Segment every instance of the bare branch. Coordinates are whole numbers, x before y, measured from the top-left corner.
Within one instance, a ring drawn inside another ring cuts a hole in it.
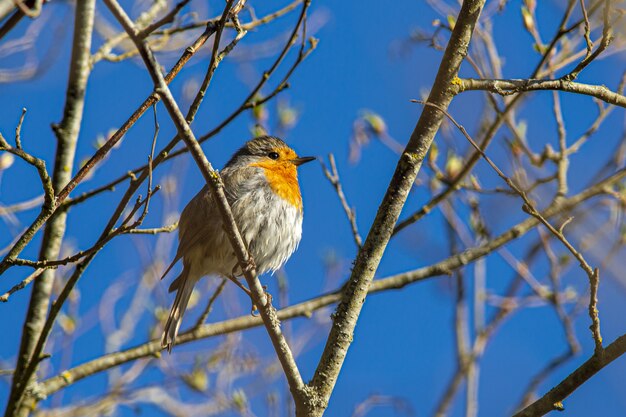
[[[21,148],[21,143],[18,140],[19,133],[16,137],[16,143],[20,143],[20,148],[10,146],[4,137],[0,133],[0,152],[4,151],[14,155],[21,159],[28,164],[32,166],[37,170],[42,186],[44,194],[43,198],[44,202],[42,209],[42,211],[48,211],[52,209],[54,201],[54,191],[53,182],[48,173],[46,166],[45,161],[34,156],[28,153]],[[0,212],[5,212],[3,208]],[[22,119],[25,113],[22,113]],[[19,132],[19,127],[16,131]]]
[[[591,28],[587,11],[585,3],[585,0],[580,0],[580,4],[584,21],[585,22],[584,27],[584,35],[587,47],[587,58],[591,55],[593,48],[593,43],[590,38]]]
[[[6,292],[0,296],[0,302],[7,302],[10,296],[14,293],[24,288],[31,282],[44,272],[44,269],[37,269],[26,278]]]
[[[63,288],[51,309],[35,348],[35,356],[41,355],[46,341],[51,331],[56,318],[65,302],[86,268],[98,253],[94,250],[79,263]],[[125,209],[128,203],[140,185],[148,176],[147,167],[141,167],[141,176],[135,177],[132,173],[128,175],[133,179],[128,189],[122,198],[100,236],[99,240],[107,239],[115,230],[115,226]],[[215,134],[242,112],[248,108],[252,107],[252,98],[265,83],[276,69],[290,48],[294,44],[297,37],[298,28],[296,27],[283,50],[270,69],[261,80],[251,95],[245,100],[243,105],[208,136],[205,139]],[[289,70],[273,94],[275,94],[286,86],[286,82],[300,62],[313,50],[313,45],[307,52],[301,50],[296,61]],[[179,137],[177,136],[170,141],[153,162],[154,167],[165,160],[171,150],[179,142]],[[43,223],[47,217],[43,215],[34,222],[29,229],[34,233]],[[225,20],[221,18],[216,30],[221,32],[226,24]],[[305,12],[309,5],[305,2],[300,18],[297,22],[301,23]],[[196,114],[190,111],[186,114],[188,119],[192,119]],[[197,95],[204,96],[205,91],[200,89]],[[22,237],[26,241],[30,240],[32,236]],[[109,188],[110,184],[99,189],[103,190]],[[35,368],[31,367],[27,371],[32,373]],[[2,268],[7,266],[0,264],[0,273]],[[23,248],[19,247],[17,254]],[[12,250],[16,250],[16,243]],[[195,52],[188,49],[186,52]],[[15,258],[15,254],[11,257]]]
[[[471,248],[431,265],[415,270],[380,279],[374,280],[367,291],[371,294],[394,289],[400,289],[419,281],[438,276],[447,276],[456,269],[483,257],[513,240],[519,238],[540,224],[536,218],[530,217],[498,236],[479,246]],[[139,358],[159,356],[161,351],[160,340],[155,340],[134,348],[110,354],[78,366],[59,375],[42,382],[43,392],[48,395],[64,387],[93,374]],[[263,324],[261,318],[248,315],[216,323],[207,324],[179,335],[176,343],[182,344],[206,338],[259,326]],[[579,194],[562,200],[542,214],[547,218],[566,212],[585,201],[604,193],[606,189],[626,177],[626,168],[595,184]],[[341,292],[337,291],[282,309],[278,313],[278,319],[284,320],[296,317],[310,317],[314,311],[335,303],[341,299]],[[494,328],[487,326],[484,332],[492,332]]]
[[[597,292],[597,288],[599,277],[597,270],[593,270],[584,258],[582,254],[574,247],[562,233],[558,230],[537,210],[524,191],[519,188],[510,178],[506,176],[480,148],[467,132],[446,110],[435,104],[426,102],[419,102],[427,106],[431,106],[436,108],[446,115],[449,119],[462,133],[471,144],[481,155],[485,160],[507,184],[514,191],[521,197],[524,202],[522,210],[539,220],[572,254],[578,261],[581,267],[587,273],[592,291]],[[590,299],[589,311],[592,322],[591,328],[596,346],[596,355],[601,356],[602,352],[602,338],[600,334],[600,328],[597,307],[597,296]]]
[[[22,124],[23,124],[26,113],[26,108],[23,108],[22,111],[18,124],[15,131],[15,136],[16,148],[18,149],[22,149],[21,140],[21,134]]]
[[[626,96],[612,91],[601,85],[593,85],[564,80],[512,79],[495,80],[465,79],[459,79],[457,83],[459,92],[474,90],[483,90],[502,95],[504,96],[524,92],[546,90],[555,90],[586,95],[597,98],[607,103],[622,107],[626,107]]]
[[[576,79],[580,72],[585,68],[603,52],[610,44],[613,38],[612,33],[612,29],[610,21],[611,13],[611,0],[604,0],[603,23],[603,30],[600,44],[596,50],[591,54],[588,48],[585,58],[569,73],[561,78],[568,81]],[[588,17],[585,9],[583,6],[585,24],[588,25]],[[591,42],[589,39],[587,46],[589,48]]]
[[[190,0],[182,0],[177,3],[175,7],[170,10],[167,14],[157,21],[149,25],[141,30],[138,35],[139,37],[144,38],[149,35],[154,31],[164,25],[173,22],[176,16],[180,11],[183,8],[188,4]]]
[[[461,171],[447,187],[446,189],[435,196],[420,209],[396,225],[393,234],[395,234],[424,217],[437,205],[456,191],[462,182],[473,169],[475,165],[480,159],[480,154],[475,151],[467,158],[465,158],[466,162]],[[568,6],[560,22],[557,30],[550,43],[544,50],[540,61],[535,67],[529,78],[532,79],[539,76],[545,64],[552,55],[557,44],[564,36],[573,31],[583,23],[581,19],[568,27],[567,24],[577,0],[568,0]],[[504,109],[500,110],[494,100],[489,95],[489,101],[496,112],[496,118],[491,124],[487,130],[480,144],[481,149],[485,149],[489,144],[503,123],[507,121],[510,114],[519,104],[524,96],[520,94],[515,96],[511,101],[507,103]],[[595,2],[590,11],[595,11],[601,3],[601,0]]]
[[[428,150],[443,119],[442,115],[433,110],[424,109],[403,153],[399,160],[394,174],[363,247],[359,252],[351,276],[346,285],[342,299],[333,317],[333,325],[321,358],[310,386],[314,388],[319,396],[318,401],[308,413],[312,415],[321,415],[326,407],[352,340],[354,330],[369,287],[408,195]],[[450,87],[466,54],[473,30],[484,5],[483,0],[465,0],[462,5],[428,100],[435,102],[446,108],[453,98]]]
[[[15,244],[0,264],[0,274],[9,266],[7,261],[18,256],[22,249],[30,242],[37,231],[52,215],[70,193],[106,155],[122,138],[125,134],[143,114],[147,110],[158,101],[158,95],[152,93],[133,114],[98,150],[81,168],[77,173],[63,188],[56,196],[54,206],[47,210],[42,212]],[[172,80],[195,53],[209,38],[216,31],[216,26],[212,24],[206,28],[205,32],[189,47],[185,51],[166,78],[168,82]],[[99,192],[111,188],[108,185],[99,189]]]
[[[565,410],[562,401],[570,395],[579,387],[606,366],[619,357],[626,353],[626,335],[622,335],[617,339],[606,347],[602,356],[594,355],[537,401],[515,414],[514,417],[531,417],[542,416],[554,410]]]
[[[322,160],[319,161],[326,177],[330,182],[334,188],[339,198],[352,230],[353,237],[358,249],[360,249],[362,245],[362,240],[358,231],[358,227],[356,223],[356,214],[355,209],[350,207],[343,192],[343,188],[341,184],[334,157],[332,153],[328,155],[331,171],[328,170]]]
[[[95,0],[88,0],[77,3],[75,13],[75,24],[70,65],[63,117],[60,123],[52,126],[58,141],[52,178],[53,189],[57,192],[65,186],[70,179],[75,157],[76,146],[80,129],[84,106],[87,82],[90,72],[88,64],[90,53],[95,12]],[[36,279],[32,292],[19,351],[16,369],[12,383],[9,403],[6,412],[7,417],[24,412],[34,406],[30,401],[25,401],[24,393],[34,381],[33,376],[41,359],[41,351],[37,351],[37,343],[44,331],[54,277],[54,271],[46,270]],[[46,227],[39,255],[41,259],[54,259],[58,257],[65,232],[66,214],[61,213],[51,218]],[[6,268],[5,261],[15,258],[33,236],[35,232],[43,223],[43,218],[49,218],[57,204],[55,198],[54,205],[49,201],[49,190],[45,190],[45,203],[38,218],[11,250],[0,265],[0,275]],[[15,132],[19,137],[20,127]]]
[[[600,323],[599,314],[597,306],[598,300],[597,296],[599,283],[599,269],[595,268],[592,275],[590,277],[590,296],[588,312],[592,322],[590,329],[591,330],[595,345],[594,354],[601,359],[604,351],[602,343],[603,341],[600,331]]]
[[[170,225],[157,228],[140,229],[138,228],[130,229],[124,233],[131,234],[149,234],[153,235],[161,233],[170,233],[178,229],[178,221]]]
[[[201,315],[198,319],[194,327],[197,328],[204,324],[212,310],[215,302],[217,298],[223,290],[227,282],[227,278],[222,278],[221,282],[215,290],[211,297],[210,297],[206,307]]]
[[[189,126],[179,109],[160,71],[159,66],[151,51],[140,37],[133,23],[115,0],[104,0],[108,7],[125,29],[135,44],[148,69],[155,86],[155,90],[161,97],[177,128],[178,132],[190,150],[208,185],[218,205],[227,233],[256,304],[258,307],[286,376],[295,401],[298,402],[304,385],[291,351],[280,329],[280,325],[275,311],[258,280],[254,263],[242,239],[226,198],[221,178],[208,161]],[[233,0],[229,0],[222,16],[222,22],[226,21]],[[294,30],[297,31],[304,18],[308,4],[306,2],[299,22]]]

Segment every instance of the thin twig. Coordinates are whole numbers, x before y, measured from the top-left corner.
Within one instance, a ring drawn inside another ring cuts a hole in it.
[[[482,244],[459,253],[429,266],[388,277],[374,280],[367,291],[372,294],[393,289],[400,289],[417,282],[438,276],[448,276],[453,271],[491,253],[498,248],[522,236],[540,223],[536,218],[531,217],[515,225],[505,232]],[[48,395],[91,375],[137,359],[158,355],[161,350],[160,338],[120,352],[115,352],[90,361],[69,370],[63,375],[59,375],[42,382],[42,392]],[[245,316],[216,323],[206,324],[198,329],[180,334],[177,339],[178,344],[188,343],[196,340],[256,327],[262,325],[262,320],[258,317]],[[607,188],[617,183],[626,177],[626,168],[604,180],[592,185],[579,194],[560,201],[543,214],[548,217],[572,210],[575,206],[604,193]],[[335,303],[341,299],[341,290],[329,294],[325,294],[280,310],[277,317],[281,320],[297,317],[310,317],[314,311]],[[496,316],[511,310],[511,305],[501,307]],[[483,333],[494,332],[494,326],[487,325]]]
[[[590,278],[590,298],[588,311],[592,322],[590,329],[592,333],[595,345],[594,354],[601,359],[604,351],[602,343],[603,341],[600,331],[600,325],[599,312],[597,307],[598,299],[597,295],[599,284],[599,269],[595,268],[592,275]]]
[[[468,158],[463,158],[466,162],[461,171],[455,178],[453,182],[448,185],[446,189],[435,196],[418,210],[405,219],[401,221],[395,226],[393,234],[395,235],[400,231],[424,217],[436,206],[454,193],[473,168],[480,158],[480,154],[474,151]],[[565,12],[562,17],[557,30],[551,41],[545,49],[543,54],[539,62],[535,67],[529,78],[533,79],[540,76],[542,69],[556,47],[558,42],[565,36],[573,31],[583,23],[582,19],[574,23],[568,27],[567,24],[576,4],[576,0],[568,0],[568,4]],[[489,100],[496,112],[496,118],[486,130],[486,132],[480,144],[482,149],[486,148],[494,137],[502,124],[507,121],[508,116],[522,100],[523,95],[517,95],[511,101],[507,103],[505,108],[501,111],[493,100]],[[599,6],[602,1],[596,1],[589,12],[595,11]]]
[[[584,21],[584,37],[586,42],[587,50],[587,59],[591,55],[593,48],[593,43],[590,38],[591,28],[587,11],[585,3],[585,0],[580,0],[580,4]]]
[[[566,131],[558,92],[553,91],[553,109],[555,120],[557,124],[558,141],[559,145],[559,151],[557,155],[557,189],[556,198],[563,198],[568,193],[568,186],[567,175],[569,166],[568,149],[566,139]]]
[[[461,132],[471,144],[481,155],[485,160],[507,184],[511,188],[521,197],[524,202],[522,209],[524,211],[538,220],[567,248],[578,261],[582,269],[587,273],[592,290],[595,288],[596,293],[599,277],[599,273],[597,269],[593,270],[579,251],[575,249],[565,236],[558,230],[535,208],[534,204],[530,201],[525,192],[520,189],[510,178],[506,176],[478,146],[467,132],[447,111],[436,104],[417,100],[415,101],[426,106],[431,106],[436,108],[444,114]],[[602,353],[602,338],[600,334],[600,327],[597,306],[597,298],[591,298],[589,305],[589,312],[592,323],[591,329],[596,347],[596,353],[599,357]]]
[[[35,279],[42,273],[44,272],[44,269],[37,269],[26,278],[5,293],[0,296],[0,302],[7,302],[10,296],[14,293],[22,289]]]
[[[138,198],[133,208],[127,215],[119,228],[115,229],[107,236],[99,239],[93,246],[88,249],[79,251],[72,255],[61,259],[45,259],[38,261],[16,258],[9,261],[9,265],[22,266],[26,266],[38,269],[54,269],[60,266],[66,265],[80,261],[82,259],[100,251],[105,245],[115,237],[122,234],[141,233],[134,231],[143,221],[147,212],[146,206],[148,206],[150,200],[160,189],[159,185],[148,193],[146,199]],[[129,224],[135,215],[142,208],[142,214],[131,224]],[[146,229],[148,234],[156,234],[150,229]]]
[[[367,237],[355,260],[351,274],[345,285],[342,298],[333,315],[333,323],[323,352],[316,369],[314,377],[308,385],[315,390],[319,397],[316,404],[311,404],[316,415],[320,415],[326,407],[334,388],[354,335],[354,331],[370,286],[380,263],[383,254],[392,236],[393,230],[428,151],[445,117],[434,110],[424,109],[420,116],[403,152],[396,165],[395,170]],[[463,2],[428,98],[447,109],[454,96],[451,87],[454,80],[466,55],[476,23],[485,4],[484,0],[467,0]],[[308,408],[300,412],[312,414],[312,409]]]
[[[0,133],[0,151],[5,151],[18,157],[28,164],[32,166],[36,169],[40,179],[44,194],[43,198],[44,200],[42,211],[51,211],[53,207],[55,195],[54,191],[53,182],[47,170],[46,165],[44,160],[36,157],[28,153],[21,148],[11,147]],[[28,233],[28,230],[21,235],[23,236]],[[17,241],[12,247],[12,249],[17,245]],[[0,267],[0,273],[3,271]],[[6,259],[2,261],[4,263]]]
[[[21,138],[21,133],[22,125],[24,121],[27,109],[23,107],[22,112],[18,124],[15,130],[15,136],[16,148],[18,149],[22,149]]]
[[[55,197],[53,206],[46,210],[43,210],[27,230],[16,242],[0,264],[0,275],[8,266],[8,260],[12,258],[16,258],[23,249],[32,239],[35,234],[45,223],[71,192],[106,155],[122,138],[141,116],[148,109],[158,101],[158,95],[152,93],[133,114],[98,150],[81,168],[76,174]],[[171,81],[180,71],[183,67],[196,52],[209,38],[217,29],[216,25],[210,24],[206,29],[183,54],[166,77],[167,82]],[[101,188],[100,191],[110,189],[109,185]]]
[[[164,25],[173,22],[176,16],[180,11],[183,8],[188,4],[190,0],[182,0],[164,16],[160,19],[144,28],[139,32],[138,37],[144,38],[149,35],[154,31]]]
[[[54,194],[64,187],[71,178],[84,108],[87,82],[90,74],[89,62],[95,15],[95,0],[90,0],[79,1],[75,8],[74,31],[72,41],[72,49],[62,120],[57,124],[53,124],[52,128],[57,139],[54,167],[50,186]],[[34,283],[21,340],[16,369],[12,384],[6,415],[11,416],[16,412],[20,413],[27,409],[32,409],[38,401],[35,397],[24,395],[36,380],[36,371],[43,357],[43,351],[38,349],[39,343],[45,331],[47,320],[46,313],[49,309],[55,271],[45,270]],[[50,190],[44,189],[45,201],[41,211],[37,218],[9,252],[0,265],[0,274],[8,267],[6,261],[16,257],[43,224],[44,218],[48,219],[39,252],[39,259],[54,259],[58,257],[66,229],[66,217],[64,213],[50,218],[57,205],[56,198],[50,201]]]
[[[229,239],[254,298],[267,329],[290,386],[295,401],[298,402],[303,394],[304,385],[291,351],[282,334],[276,312],[265,293],[256,275],[256,268],[253,260],[248,252],[240,234],[224,192],[224,186],[218,173],[212,167],[203,152],[188,124],[179,109],[160,71],[159,66],[152,52],[141,38],[137,36],[138,32],[133,23],[124,11],[115,0],[104,0],[107,6],[122,25],[135,44],[153,80],[156,92],[160,95],[177,128],[178,132],[190,150],[208,185],[218,205]],[[229,9],[232,5],[232,0],[229,0],[222,18],[224,22],[229,13]],[[300,21],[304,19],[306,8],[304,6]]]
[[[178,221],[170,225],[157,228],[150,228],[142,229],[136,228],[128,230],[123,233],[130,234],[148,234],[153,235],[161,233],[170,233],[178,229]]]
[[[358,227],[356,223],[356,214],[355,209],[350,207],[345,196],[336,165],[334,156],[331,152],[328,156],[331,169],[330,172],[324,163],[320,158],[320,164],[326,177],[330,182],[335,190],[339,198],[352,230],[353,237],[358,249],[360,249],[362,245],[362,239],[358,231]]]
[[[227,278],[222,278],[220,283],[210,298],[202,314],[198,319],[196,323],[192,328],[197,328],[204,324],[212,310],[215,302],[217,298],[220,294],[224,288],[227,282]]]
[[[603,30],[600,44],[596,50],[590,54],[588,49],[584,59],[570,72],[561,78],[562,80],[571,81],[577,78],[581,71],[597,58],[610,44],[613,38],[612,33],[612,29],[610,21],[611,11],[611,0],[604,0],[603,23]],[[586,13],[584,17],[586,25],[588,23]],[[588,43],[587,47],[589,47]]]

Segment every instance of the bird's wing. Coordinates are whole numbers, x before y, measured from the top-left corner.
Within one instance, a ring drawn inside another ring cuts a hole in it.
[[[162,279],[180,259],[184,257],[193,247],[216,231],[216,227],[222,228],[221,219],[216,225],[216,220],[221,218],[212,193],[206,184],[186,206],[181,214],[179,225],[179,244],[175,258],[163,274]],[[221,173],[222,179],[224,183],[224,190],[229,204],[233,204],[238,189],[242,184],[247,182],[250,176],[254,174],[253,170],[242,168],[237,170],[226,167]]]
[[[175,257],[163,274],[161,278],[162,280],[176,263],[193,247],[205,236],[210,232],[208,226],[210,217],[216,215],[212,194],[205,185],[187,205],[182,212],[179,222],[179,245]]]

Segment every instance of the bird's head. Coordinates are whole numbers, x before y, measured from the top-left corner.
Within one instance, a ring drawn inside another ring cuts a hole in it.
[[[285,142],[278,138],[271,136],[260,136],[245,143],[232,157],[226,166],[232,166],[251,165],[273,170],[278,169],[295,168],[316,158],[312,157],[299,157],[294,150],[289,147]]]
[[[301,209],[302,205],[297,176],[297,167],[315,159],[314,157],[300,157],[281,139],[271,136],[261,136],[248,141],[236,152],[226,166],[235,168],[252,167],[261,168],[272,190],[281,197],[297,208]]]

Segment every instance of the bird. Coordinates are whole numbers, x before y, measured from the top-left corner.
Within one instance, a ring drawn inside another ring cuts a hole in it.
[[[303,207],[297,172],[298,167],[315,159],[315,157],[300,157],[280,138],[265,135],[248,141],[234,153],[221,172],[225,194],[242,237],[253,259],[259,275],[269,271],[275,272],[286,262],[298,247],[302,234]],[[181,214],[179,222],[178,247],[174,259],[162,275],[162,280],[181,258],[183,265],[182,273],[169,285],[169,292],[177,292],[162,334],[161,347],[171,353],[186,309],[194,287],[200,278],[210,275],[222,276],[235,280],[242,272],[224,228],[217,204],[209,188],[206,184],[186,206]]]

